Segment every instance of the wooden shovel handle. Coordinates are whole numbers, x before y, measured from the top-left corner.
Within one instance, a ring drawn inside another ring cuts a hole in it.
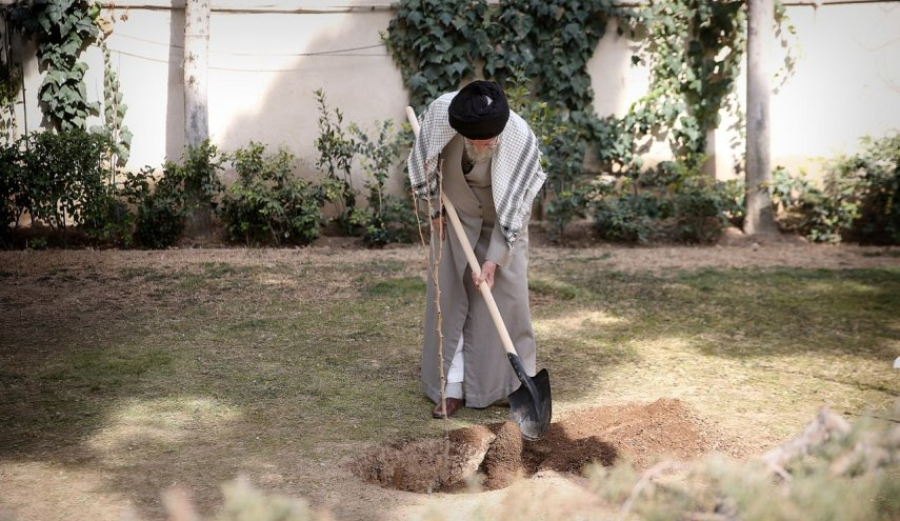
[[[477,278],[481,276],[481,268],[454,206],[448,197],[441,191],[441,197],[442,203],[457,236],[461,243],[471,269]],[[478,286],[484,298],[505,350],[508,354],[518,355],[509,334],[491,291],[487,283],[483,283]],[[417,138],[420,130],[418,120],[413,109],[409,105],[406,109],[406,115]]]

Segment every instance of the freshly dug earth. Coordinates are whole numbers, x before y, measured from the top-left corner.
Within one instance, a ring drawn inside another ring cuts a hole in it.
[[[725,449],[725,443],[681,401],[673,399],[662,399],[649,404],[631,404],[597,407],[571,414],[563,420],[552,424],[541,440],[536,442],[523,441],[517,425],[511,422],[475,426],[451,431],[449,435],[449,463],[442,469],[445,439],[401,441],[378,447],[351,464],[351,471],[360,478],[383,487],[422,493],[438,491],[449,492],[461,490],[471,483],[481,482],[482,488],[490,490],[504,488],[521,476],[528,476],[547,469],[563,473],[580,473],[585,466],[593,462],[608,466],[621,461],[629,461],[636,469],[644,469],[660,458],[672,458],[682,461],[691,460],[711,451]]]

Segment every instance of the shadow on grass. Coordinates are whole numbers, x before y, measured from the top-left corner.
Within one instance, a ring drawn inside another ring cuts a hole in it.
[[[302,298],[308,288],[331,284],[309,269],[231,268],[213,263],[185,273],[167,273],[145,268],[128,268],[106,283],[120,285],[120,290],[150,297],[124,308],[94,295],[92,305],[54,314],[62,304],[33,305],[24,293],[11,292],[1,311],[7,313],[0,346],[0,462],[46,461],[75,469],[93,468],[115,476],[104,488],[130,498],[147,517],[160,518],[159,491],[177,482],[200,488],[199,504],[216,504],[219,484],[240,472],[271,475],[294,482],[318,460],[333,460],[359,443],[410,435],[434,435],[441,430],[426,415],[418,388],[418,317],[424,286],[407,277],[396,278],[397,266],[385,265],[340,267],[334,277],[352,281],[363,275],[371,282],[338,298]],[[64,280],[44,273],[23,281],[7,276],[2,282],[20,285],[44,285],[61,294],[78,291],[83,282],[75,269],[66,271]]]
[[[314,496],[318,488],[315,462],[333,462],[368,442],[439,435],[443,426],[429,418],[430,403],[419,393],[419,354],[424,303],[424,282],[395,261],[329,266],[327,281],[315,266],[234,267],[224,263],[199,264],[194,270],[169,273],[149,268],[127,268],[108,281],[91,270],[72,269],[21,280],[14,274],[0,278],[0,289],[27,286],[30,293],[9,293],[0,302],[4,319],[0,350],[0,462],[45,460],[73,468],[93,468],[113,476],[104,487],[131,499],[146,517],[160,517],[159,491],[177,481],[195,488],[199,505],[208,508],[219,501],[218,485],[241,471],[267,479],[271,488]],[[706,271],[661,277],[601,271],[597,263],[569,261],[532,268],[532,295],[539,364],[550,369],[556,400],[575,402],[592,391],[615,365],[640,363],[643,343],[687,338],[699,354],[731,358],[832,354],[891,359],[900,354],[900,271],[894,269],[839,271],[783,270]],[[37,291],[64,296],[91,284],[107,285],[103,298],[67,307],[28,299]],[[500,405],[481,410],[463,409],[453,426],[504,420],[509,409]],[[897,395],[897,387],[883,386],[882,392]]]

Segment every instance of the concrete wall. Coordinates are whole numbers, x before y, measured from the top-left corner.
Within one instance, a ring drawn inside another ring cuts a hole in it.
[[[211,137],[222,149],[231,150],[252,140],[289,148],[300,158],[300,169],[305,175],[315,176],[317,117],[314,89],[324,88],[331,108],[338,107],[345,113],[345,122],[354,121],[372,130],[377,119],[403,121],[407,96],[398,70],[382,46],[327,55],[322,52],[377,45],[395,12],[385,0],[287,2],[274,0],[264,3],[214,0],[211,22],[209,96]],[[817,158],[855,150],[860,135],[879,135],[900,125],[900,2],[823,4],[816,8],[812,2],[788,4],[788,16],[797,29],[800,57],[794,73],[772,98],[773,164],[818,171]],[[117,1],[115,9],[103,9],[117,21],[108,44],[120,76],[124,101],[130,107],[124,122],[135,134],[129,168],[161,164],[164,159],[177,159],[184,145],[181,66],[183,38],[183,11],[178,0]],[[611,25],[589,64],[598,115],[621,115],[647,90],[649,71],[631,65],[630,58],[635,42],[618,36]],[[723,124],[712,136],[715,174],[720,178],[733,177],[742,152],[731,146],[736,134],[727,128],[735,122],[723,113]],[[39,127],[41,117],[35,97],[41,78],[32,47],[19,49],[25,60],[28,130]],[[93,100],[102,98],[102,58],[95,48],[88,53],[88,91]],[[651,161],[667,157],[665,147],[655,146],[648,155]],[[20,133],[26,126],[21,104],[16,110]],[[739,97],[744,98],[745,78],[739,81]],[[392,181],[395,189],[403,183],[399,175]],[[363,173],[356,171],[356,177],[360,187]]]

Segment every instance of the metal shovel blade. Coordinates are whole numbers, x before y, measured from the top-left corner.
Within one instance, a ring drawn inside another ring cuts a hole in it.
[[[512,420],[519,424],[523,439],[531,441],[536,441],[541,439],[551,422],[552,412],[551,387],[547,370],[543,369],[533,377],[528,377],[517,355],[508,353],[508,358],[522,384],[519,389],[508,396]]]

